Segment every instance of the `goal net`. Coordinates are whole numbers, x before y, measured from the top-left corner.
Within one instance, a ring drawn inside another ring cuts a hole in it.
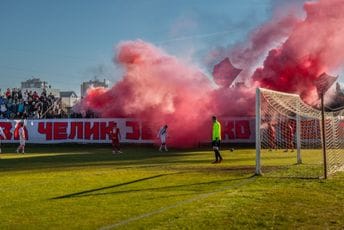
[[[323,175],[330,175],[344,170],[344,110],[333,112],[326,112],[324,115],[324,136],[322,132],[322,115],[321,111],[313,108],[302,101],[298,95],[283,93],[266,89],[258,88],[256,94],[256,174],[267,173],[273,171],[276,176],[276,169],[280,169],[278,175],[282,176],[311,177],[319,177]]]

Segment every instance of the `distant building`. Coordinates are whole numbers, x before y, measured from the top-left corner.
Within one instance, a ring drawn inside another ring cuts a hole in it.
[[[51,92],[55,97],[59,97],[60,96],[60,92],[58,89],[54,89],[45,81],[41,81],[40,78],[34,78],[27,80],[23,82],[21,82],[21,90],[24,91],[30,91],[34,92],[35,90],[39,95],[44,91],[42,90],[46,90],[48,96]]]
[[[79,99],[77,95],[74,91],[61,91],[59,96],[61,99],[62,109],[66,110],[67,112],[68,113],[69,113],[72,107],[77,103]]]
[[[23,82],[21,82],[21,88],[48,88],[48,83],[46,81],[42,81],[38,78],[34,78],[27,80]]]
[[[97,79],[94,80],[91,80],[87,82],[83,82],[81,85],[81,97],[84,97],[86,95],[87,91],[90,87],[102,87],[107,88],[109,87],[109,83],[105,78],[104,81],[100,81]]]

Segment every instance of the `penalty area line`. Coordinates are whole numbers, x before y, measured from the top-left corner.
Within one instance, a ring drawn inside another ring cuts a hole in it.
[[[221,188],[210,192],[198,195],[189,199],[183,200],[172,205],[163,207],[159,209],[139,215],[138,216],[127,219],[114,224],[102,227],[98,230],[109,230],[129,223],[148,217],[165,212],[165,211],[181,206],[185,204],[191,203],[195,201],[200,199],[204,199],[210,196],[218,193],[223,192],[229,189],[240,187],[254,181],[257,177],[252,176],[248,178],[243,178],[247,180],[245,180],[239,183]]]

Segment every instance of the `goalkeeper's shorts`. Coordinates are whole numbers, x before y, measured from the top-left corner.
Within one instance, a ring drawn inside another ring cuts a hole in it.
[[[220,146],[220,142],[222,141],[218,140],[215,140],[213,141],[212,142],[212,146],[214,150],[217,149],[215,150],[219,150]]]

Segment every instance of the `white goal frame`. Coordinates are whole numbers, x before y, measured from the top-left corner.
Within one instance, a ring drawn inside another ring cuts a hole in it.
[[[272,101],[280,107],[292,112],[295,116],[293,117],[295,125],[295,139],[296,159],[295,163],[302,164],[301,147],[302,149],[301,138],[301,116],[319,121],[321,136],[318,141],[323,149],[324,154],[323,157],[324,177],[326,178],[328,174],[333,174],[338,171],[344,171],[344,128],[338,124],[344,124],[344,109],[336,112],[327,112],[323,114],[321,110],[315,109],[304,103],[298,95],[285,93],[261,88],[257,88],[256,91],[256,160],[255,175],[262,175],[261,163],[262,133],[261,131],[262,127],[262,118],[261,103],[263,94],[265,95],[263,100],[268,100],[270,95],[276,95],[281,98],[280,101]],[[325,155],[328,148],[330,156]],[[288,98],[289,101],[283,101],[283,98]],[[327,135],[330,139],[327,143]],[[292,99],[293,103],[289,103]],[[327,122],[321,122],[325,120]]]

